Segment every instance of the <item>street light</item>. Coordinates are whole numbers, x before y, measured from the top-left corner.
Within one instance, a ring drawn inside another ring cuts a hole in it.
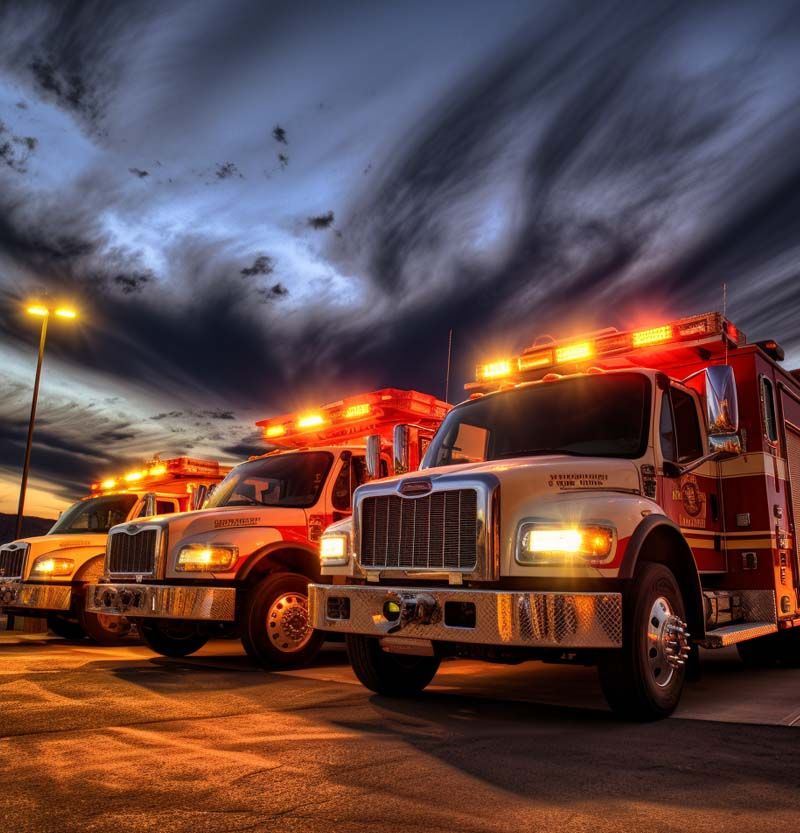
[[[74,309],[67,307],[58,307],[53,310],[40,304],[32,304],[27,307],[27,314],[42,318],[38,357],[26,445],[16,522],[15,538],[20,538],[22,534],[22,526],[33,434],[42,366],[46,340],[48,322],[51,313],[61,320],[71,320],[77,318],[77,313]]]

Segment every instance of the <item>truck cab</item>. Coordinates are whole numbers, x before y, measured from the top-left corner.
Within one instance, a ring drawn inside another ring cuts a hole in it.
[[[89,613],[85,610],[85,591],[87,584],[101,577],[108,532],[116,524],[149,516],[176,513],[191,508],[197,497],[210,487],[218,484],[230,469],[211,461],[181,457],[162,461],[158,459],[151,460],[144,468],[92,483],[89,494],[64,511],[47,534],[13,541],[0,547],[0,604],[5,613],[45,619],[53,632],[70,639],[88,637],[99,644],[112,644],[127,634],[131,626],[126,620]]]
[[[401,694],[418,691],[431,681],[442,658],[454,656],[513,662],[528,659],[595,663],[609,704],[624,716],[647,720],[668,715],[678,703],[686,675],[700,645],[713,648],[737,644],[745,661],[791,664],[800,660],[796,514],[800,506],[800,389],[794,376],[780,368],[781,349],[773,342],[748,345],[742,333],[722,315],[709,313],[635,331],[606,330],[560,341],[539,342],[517,356],[480,365],[468,399],[447,414],[418,472],[358,488],[353,518],[326,531],[322,545],[323,576],[337,577],[309,588],[313,627],[346,635],[350,660],[359,679],[375,692]],[[346,557],[325,561],[335,542]]]
[[[291,413],[257,423],[274,450],[236,466],[199,511],[136,521],[112,528],[109,535],[103,580],[93,584],[87,591],[87,609],[93,614],[134,619],[145,642],[156,652],[169,656],[185,656],[199,649],[213,633],[238,633],[248,654],[264,667],[294,667],[312,661],[323,639],[308,628],[307,584],[319,578],[319,541],[326,526],[350,515],[354,489],[362,483],[415,467],[449,406],[429,395],[394,389],[384,389],[331,403],[315,410]],[[390,443],[400,424],[413,439],[402,462],[396,464]]]

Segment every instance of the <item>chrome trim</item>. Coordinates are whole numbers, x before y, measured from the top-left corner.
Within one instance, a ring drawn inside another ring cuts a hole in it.
[[[70,610],[72,586],[22,583],[13,607],[18,608],[63,611]]]
[[[362,503],[367,497],[393,496],[405,500],[415,500],[428,497],[435,492],[472,489],[477,492],[477,521],[478,537],[476,549],[476,565],[474,569],[469,568],[447,569],[445,573],[460,574],[464,580],[489,581],[499,580],[500,549],[499,544],[499,479],[493,474],[476,473],[469,475],[436,475],[433,470],[415,472],[398,481],[369,483],[359,487],[355,492],[353,518],[353,554],[354,562],[362,576],[377,577],[381,576],[431,578],[442,575],[442,567],[437,567],[427,571],[423,568],[371,567],[362,565],[360,559]],[[422,494],[415,495],[403,494],[402,489],[406,482],[422,479],[431,480],[431,489]]]
[[[127,522],[111,528],[107,537],[105,562],[104,566],[106,575],[113,577],[159,577],[162,573],[162,568],[164,560],[164,553],[166,536],[164,527],[158,524],[141,524],[133,522]],[[156,530],[155,553],[152,572],[111,572],[110,567],[110,556],[112,539],[114,535],[125,534],[132,536],[148,530]]]
[[[622,595],[618,593],[570,593],[432,588],[346,586],[311,584],[309,588],[310,620],[313,627],[320,630],[382,637],[396,635],[409,639],[505,646],[569,649],[578,648],[618,648],[622,646]],[[476,624],[474,628],[445,625],[445,606],[446,602],[466,602],[475,605]],[[386,601],[396,602],[401,609],[417,605],[423,613],[412,615],[398,627],[400,620],[390,621],[383,616]],[[348,619],[330,619],[328,615],[328,598],[348,598],[350,606]]]
[[[235,621],[236,589],[231,587],[204,587],[109,583],[88,585],[86,591],[86,611],[109,615],[124,615],[135,618],[160,618],[205,621]]]
[[[6,580],[21,579],[25,577],[25,572],[30,552],[30,543],[24,542],[11,542],[0,546],[0,552],[13,552],[24,551],[21,560],[19,574],[6,576],[0,573],[0,580]]]

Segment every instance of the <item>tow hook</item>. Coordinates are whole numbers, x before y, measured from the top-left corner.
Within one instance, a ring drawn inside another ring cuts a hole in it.
[[[411,594],[403,593],[391,593],[384,604],[383,611],[385,618],[394,624],[387,630],[386,634],[393,634],[398,632],[409,625],[427,625],[437,623],[441,618],[441,609],[433,596],[426,593]]]

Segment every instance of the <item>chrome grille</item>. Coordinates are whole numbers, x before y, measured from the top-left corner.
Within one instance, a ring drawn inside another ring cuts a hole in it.
[[[109,536],[107,565],[110,574],[133,575],[153,575],[155,570],[158,530],[152,527],[143,529],[132,534],[122,531],[113,533]]]
[[[381,495],[364,497],[360,509],[360,544],[359,553],[361,564],[366,567],[409,569],[469,570],[476,568],[478,552],[478,521],[477,492],[473,489],[435,491],[422,497],[406,498],[395,495]]]
[[[26,557],[28,550],[28,545],[13,545],[9,547],[0,549],[0,578],[23,578]]]

